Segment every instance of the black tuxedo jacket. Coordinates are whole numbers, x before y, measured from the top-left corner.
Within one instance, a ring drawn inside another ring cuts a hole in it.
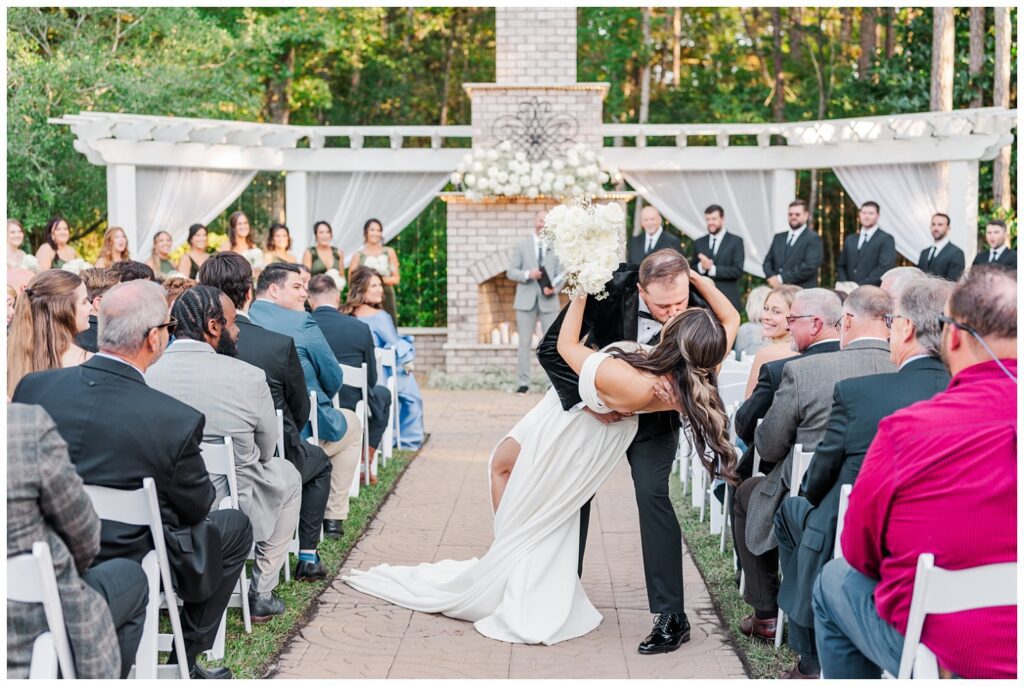
[[[368,325],[352,316],[342,314],[338,309],[328,306],[314,308],[312,315],[325,337],[339,363],[359,368],[362,363],[367,363],[368,379],[368,388],[373,388],[378,383],[374,340]],[[361,396],[359,389],[343,385],[339,393],[339,403],[343,408],[354,409]]]
[[[628,247],[628,263],[638,265],[645,257],[645,249],[647,238],[646,232],[641,232],[641,234],[630,239]],[[673,249],[683,254],[681,242],[679,238],[669,233],[667,229],[663,229],[660,236],[651,252],[667,248]]]
[[[220,549],[195,550],[206,539],[192,536],[192,529],[206,518],[215,500],[215,491],[200,453],[205,417],[190,406],[147,386],[142,375],[129,365],[98,355],[78,366],[28,374],[15,389],[14,402],[41,405],[54,420],[79,475],[86,484],[128,490],[141,488],[144,477],[155,479],[167,551],[176,576],[176,585],[187,590],[201,584],[195,579],[183,577],[191,565],[176,566],[175,562],[190,557],[220,560]],[[95,562],[124,557],[140,561],[154,546],[147,528],[103,521],[100,552]],[[220,546],[218,539],[210,547]]]
[[[745,253],[743,239],[729,232],[725,232],[714,256],[709,249],[710,235],[702,236],[695,241],[691,267],[696,271],[700,263],[697,255],[703,254],[712,259],[715,265],[715,275],[713,279],[717,288],[726,296],[738,311],[742,311],[742,306],[738,282],[743,273],[743,269]]]
[[[285,456],[302,474],[307,449],[321,450],[301,439],[300,430],[308,421],[310,413],[310,400],[293,338],[263,328],[251,322],[246,315],[239,313],[235,319],[239,329],[237,358],[263,370],[276,408],[282,410],[284,427]]]
[[[94,315],[89,315],[89,328],[77,334],[74,338],[75,343],[80,347],[89,352],[95,353],[99,350],[97,341],[98,335],[98,318]]]
[[[805,288],[813,288],[818,286],[818,272],[823,256],[822,238],[806,227],[794,245],[788,249],[786,243],[791,232],[783,232],[775,234],[768,254],[763,263],[765,278],[780,274],[784,284],[796,285]]]
[[[854,483],[882,419],[914,403],[931,398],[948,387],[950,375],[940,360],[933,358],[922,358],[909,363],[896,373],[880,374],[842,380],[835,385],[833,405],[822,441],[818,444],[801,486],[800,495],[807,499],[814,508],[806,512],[800,544],[797,549],[796,576],[790,580],[787,571],[787,581],[780,590],[779,603],[803,626],[813,626],[813,613],[810,590],[824,565],[832,558],[838,521],[838,506],[842,486]]]
[[[932,248],[930,246],[921,252],[917,266],[926,273],[952,281],[959,280],[965,269],[965,255],[960,248],[949,242],[942,250],[938,252],[932,260],[928,259]]]
[[[1009,248],[1005,248],[993,264],[1012,269],[1017,269],[1017,253]],[[990,264],[989,259],[991,251],[991,250],[977,253],[972,266],[976,266]]]
[[[859,251],[857,248],[860,237],[858,232],[846,237],[837,267],[837,281],[852,281],[860,285],[869,285],[880,286],[883,274],[895,266],[897,256],[894,237],[879,227]]]
[[[768,362],[761,366],[756,384],[750,396],[738,407],[734,420],[737,434],[748,446],[738,466],[741,477],[748,478],[752,475],[754,435],[758,420],[766,416],[781,382],[785,364],[792,360],[800,359],[815,354],[836,352],[840,350],[838,338],[824,341],[810,347],[801,354],[793,357]],[[774,468],[773,464],[765,462],[765,468]]]

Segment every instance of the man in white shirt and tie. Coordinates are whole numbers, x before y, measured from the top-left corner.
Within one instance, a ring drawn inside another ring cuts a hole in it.
[[[951,243],[949,238],[950,226],[950,217],[943,213],[937,213],[932,216],[930,230],[934,241],[933,246],[922,251],[917,266],[924,272],[952,281],[958,281],[965,270],[965,256],[962,249]]]
[[[743,274],[745,257],[743,239],[726,231],[724,209],[715,203],[705,209],[705,218],[708,234],[697,239],[694,244],[695,257],[691,262],[691,267],[700,274],[711,277],[718,288],[738,311],[742,308],[738,281]]]
[[[670,248],[682,253],[681,240],[665,230],[661,214],[655,207],[649,205],[642,208],[640,222],[644,232],[630,239],[628,250],[628,264],[639,264],[648,255],[661,249]]]
[[[871,285],[880,286],[882,277],[887,271],[895,266],[896,258],[895,240],[893,236],[879,228],[880,206],[875,202],[869,200],[862,205],[859,211],[860,231],[846,238],[837,266],[837,281],[851,281],[861,285]]]
[[[806,201],[798,199],[789,204],[787,215],[789,230],[775,234],[770,250],[762,266],[769,286],[774,288],[783,283],[796,285],[802,288],[813,288],[818,286],[818,272],[823,256],[822,240],[815,231],[808,230],[807,225],[810,215]]]
[[[994,264],[1005,268],[1016,269],[1017,261],[1016,252],[1008,247],[1008,232],[1004,221],[995,219],[988,222],[986,226],[986,241],[990,248],[988,251],[981,252],[974,258],[973,267],[982,264]]]

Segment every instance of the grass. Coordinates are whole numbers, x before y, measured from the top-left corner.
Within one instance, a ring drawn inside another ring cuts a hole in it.
[[[299,582],[294,579],[287,583],[282,581],[275,589],[287,607],[285,613],[261,625],[253,623],[251,634],[245,634],[240,608],[229,608],[224,660],[212,664],[229,667],[237,678],[265,678],[275,669],[277,657],[289,638],[299,632],[316,610],[318,596],[326,589],[340,569],[345,559],[367,527],[416,454],[412,451],[395,451],[392,459],[378,470],[378,484],[371,486],[361,486],[358,498],[351,500],[349,518],[345,521],[343,538],[339,540],[326,539],[320,543],[319,552],[328,572],[327,580],[318,582]],[[290,556],[290,565],[294,573],[295,557]]]
[[[731,538],[727,532],[725,553],[719,553],[720,536],[710,534],[708,521],[700,522],[699,509],[691,507],[689,494],[683,492],[682,484],[674,473],[670,479],[670,497],[675,507],[684,538],[709,591],[710,596],[723,623],[727,628],[728,636],[740,656],[749,675],[753,678],[778,678],[779,673],[789,670],[798,658],[785,643],[776,651],[772,642],[751,639],[740,633],[738,629],[741,619],[752,611],[743,599],[735,583],[735,572],[733,566],[733,548]]]

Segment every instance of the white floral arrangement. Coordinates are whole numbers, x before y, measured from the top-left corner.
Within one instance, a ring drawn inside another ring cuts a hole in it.
[[[39,265],[37,257],[26,252],[24,253],[19,267],[34,272],[39,272]]]
[[[477,148],[465,155],[451,176],[452,183],[465,189],[466,197],[477,202],[485,197],[506,196],[523,196],[534,198],[542,196],[561,197],[588,195],[593,196],[603,189],[604,184],[621,180],[618,170],[605,164],[601,156],[585,144],[577,144],[567,150],[564,159],[530,161],[525,152],[514,150],[511,142],[505,141],[493,148]]]
[[[242,256],[249,262],[253,269],[258,269],[264,267],[264,255],[262,250],[258,246],[247,250],[242,253]]]
[[[588,295],[600,300],[607,297],[606,286],[621,261],[621,251],[625,237],[625,215],[620,204],[614,202],[605,204],[593,204],[585,198],[577,197],[571,203],[559,205],[546,214],[540,237],[554,251],[567,274],[564,292],[571,297]]]
[[[346,284],[346,279],[342,276],[337,268],[331,268],[326,271],[326,275],[332,278],[335,284],[339,291],[343,290]]]
[[[93,268],[94,265],[81,258],[77,258],[62,265],[61,269],[77,275],[83,270]]]

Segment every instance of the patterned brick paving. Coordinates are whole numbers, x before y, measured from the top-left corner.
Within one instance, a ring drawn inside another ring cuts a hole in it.
[[[635,646],[648,631],[653,617],[647,609],[635,500],[625,460],[597,496],[590,531],[584,577],[586,592],[605,618],[599,628],[587,636],[548,647],[513,645],[490,640],[476,633],[471,624],[436,615],[416,613],[358,593],[338,580],[323,594],[316,615],[284,649],[276,678],[560,678],[583,677],[626,678],[745,678],[740,660],[727,641],[704,585],[688,554],[683,560],[687,612],[693,629],[691,641],[668,655],[640,656]],[[514,396],[498,392],[424,392],[426,419],[431,438],[347,560],[345,568],[366,568],[382,562],[403,563],[466,558],[483,554],[491,539],[492,516],[489,509],[486,464],[492,447],[539,396]]]

